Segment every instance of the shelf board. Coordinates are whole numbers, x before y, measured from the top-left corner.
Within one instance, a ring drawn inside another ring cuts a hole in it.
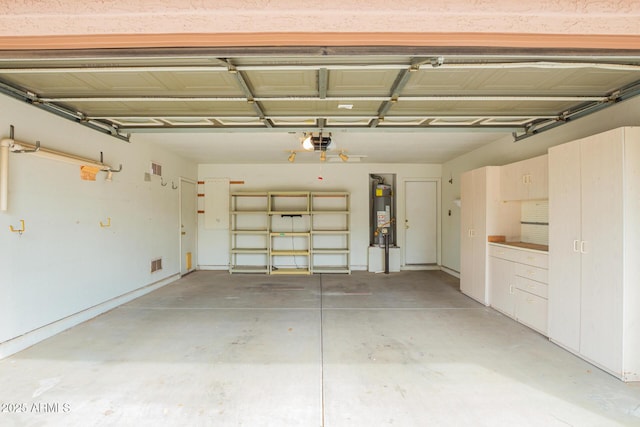
[[[309,210],[305,210],[301,211],[300,210],[294,211],[285,211],[272,210],[268,211],[269,216],[270,215],[309,215],[310,211]]]
[[[350,250],[345,248],[335,248],[330,249],[313,249],[311,250],[312,254],[347,254],[351,251]]]
[[[270,256],[306,256],[310,255],[310,254],[309,250],[272,250],[270,254],[272,255]]]
[[[346,266],[323,266],[321,267],[313,267],[313,273],[339,273],[350,274],[350,268]]]
[[[271,231],[270,236],[275,237],[309,237],[311,233],[307,232],[272,232]]]
[[[325,210],[319,209],[321,210],[315,209],[317,210],[312,210],[311,213],[316,215],[321,214],[334,214],[349,215],[350,213],[349,211],[345,210]]]
[[[267,197],[269,193],[265,192],[232,192],[230,195],[234,197]]]
[[[269,252],[270,251],[266,248],[233,248],[232,250],[231,248],[231,253],[236,254],[265,254]]]
[[[335,235],[339,234],[342,235],[346,235],[350,233],[350,231],[348,230],[313,230],[312,229],[311,234],[324,235]]]
[[[265,229],[258,229],[252,230],[254,229],[243,229],[239,230],[233,230],[230,232],[234,234],[253,235],[267,235],[269,234],[269,230]]]
[[[311,271],[307,268],[277,268],[271,270],[270,274],[287,275],[291,275],[302,274],[307,275],[311,274]]]
[[[264,265],[256,266],[251,265],[247,266],[241,265],[237,265],[235,266],[231,266],[229,271],[232,273],[266,273],[270,272],[268,266]]]

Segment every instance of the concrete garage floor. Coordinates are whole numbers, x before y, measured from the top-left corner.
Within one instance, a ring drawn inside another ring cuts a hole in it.
[[[458,280],[438,271],[411,271],[386,275],[358,272],[351,275],[279,276],[233,275],[223,272],[197,272],[0,362],[0,425],[32,426],[49,425],[80,426],[330,426],[581,426],[640,425],[640,384],[625,384],[549,342],[546,338],[498,313],[480,305],[458,292]],[[24,413],[9,413],[9,404],[22,406]]]

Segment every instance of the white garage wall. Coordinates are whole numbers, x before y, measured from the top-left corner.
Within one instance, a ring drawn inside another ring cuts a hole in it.
[[[210,178],[228,178],[233,181],[245,181],[242,185],[231,185],[231,191],[267,191],[290,190],[315,191],[347,191],[351,193],[351,263],[353,269],[366,269],[369,240],[369,174],[396,174],[397,186],[397,207],[396,216],[398,220],[398,244],[401,248],[405,242],[401,226],[404,215],[404,180],[411,178],[432,178],[439,179],[441,175],[441,166],[432,164],[379,164],[333,163],[321,164],[318,160],[318,164],[273,164],[251,165],[244,164],[226,165],[199,165],[199,180]],[[229,260],[229,232],[225,230],[208,230],[204,228],[203,221],[199,221],[198,267],[206,269],[227,269]],[[324,180],[317,180],[321,174]]]
[[[44,147],[98,160],[102,150],[105,162],[115,167],[123,163],[123,172],[114,174],[112,182],[105,182],[105,173],[99,173],[96,182],[81,181],[78,166],[23,154],[10,154],[9,181],[9,210],[0,214],[0,357],[72,325],[75,320],[67,317],[94,307],[75,319],[90,317],[115,305],[113,300],[105,305],[100,304],[154,283],[162,284],[174,279],[179,272],[179,203],[178,190],[172,190],[171,182],[179,183],[179,176],[196,179],[197,166],[143,143],[136,143],[135,134],[131,144],[115,139],[4,96],[0,96],[0,135],[9,138],[9,124],[15,125],[15,139],[30,143],[39,140]],[[161,163],[167,186],[162,187],[158,178],[146,183],[143,174],[149,170],[151,160]],[[157,257],[163,257],[163,270],[150,274],[150,261]],[[9,231],[10,224],[18,228],[21,219],[25,221],[26,231],[22,236]],[[26,338],[22,335],[51,324],[61,319],[66,319],[55,327],[48,326]],[[100,224],[111,217],[111,227],[101,229]]]
[[[622,126],[640,126],[640,96],[636,98],[623,102],[602,111],[566,124],[554,129],[515,143],[511,137],[504,138],[468,153],[443,164],[442,205],[443,216],[442,229],[443,238],[442,257],[442,265],[454,271],[460,271],[460,209],[454,206],[453,201],[460,197],[460,176],[463,172],[484,166],[491,165],[499,166],[521,160],[545,154],[548,148],[560,144]],[[448,183],[449,178],[453,178],[453,184]],[[449,208],[452,212],[452,216],[447,215]]]

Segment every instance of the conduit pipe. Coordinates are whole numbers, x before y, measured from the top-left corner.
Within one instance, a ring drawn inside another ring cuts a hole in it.
[[[6,211],[8,208],[8,177],[9,155],[10,147],[12,140],[10,139],[2,139],[0,142],[0,211]]]
[[[58,151],[42,148],[38,146],[15,140],[12,138],[5,138],[0,141],[0,211],[6,211],[8,208],[8,182],[9,152],[20,153],[26,153],[43,158],[60,161],[80,166],[92,166],[108,173],[109,178],[113,172],[120,172],[122,169],[122,164],[117,170],[108,165],[98,161]]]
[[[37,146],[19,141],[9,140],[12,144],[10,146],[10,151],[18,153],[24,150],[28,151],[30,155],[64,162],[80,166],[92,166],[100,168],[103,171],[116,171],[110,166],[98,161],[58,151],[48,149],[40,147],[36,152]]]

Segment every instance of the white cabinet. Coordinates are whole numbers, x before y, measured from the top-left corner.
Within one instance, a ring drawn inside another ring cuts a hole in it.
[[[489,244],[489,250],[490,258],[489,279],[491,291],[491,307],[509,316],[546,336],[547,334],[548,303],[547,299],[548,291],[547,276],[548,255],[546,253],[496,244]]]
[[[513,163],[506,165],[501,168],[501,196],[503,200],[527,200],[548,199],[548,155],[543,155],[537,157]]]
[[[515,274],[514,262],[497,256],[491,256],[489,260],[489,280],[491,292],[490,302],[493,308],[512,318],[515,317],[515,300],[514,296]]]
[[[639,265],[640,252],[640,128],[620,128],[549,149],[550,194],[549,203],[550,224],[549,297],[549,338],[554,341],[624,380],[635,381],[640,380],[640,269]]]
[[[492,235],[504,235],[510,237],[517,236],[519,232],[519,225],[520,211],[518,205],[503,203],[500,199],[500,167],[489,166],[463,173],[461,177],[461,256],[460,289],[465,294],[486,305],[490,304],[490,290],[487,284],[487,236]]]

